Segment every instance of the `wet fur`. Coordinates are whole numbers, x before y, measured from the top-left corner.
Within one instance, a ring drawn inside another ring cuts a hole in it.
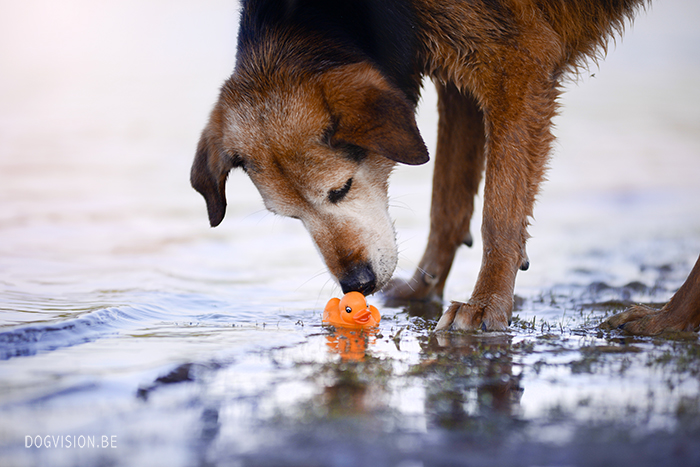
[[[212,227],[222,221],[226,207],[225,186],[228,170],[239,167],[247,171],[271,211],[303,220],[331,272],[344,288],[370,293],[387,285],[397,261],[393,227],[387,213],[387,180],[394,163],[421,164],[429,159],[413,117],[423,77],[430,76],[438,88],[439,116],[429,242],[417,271],[409,281],[393,281],[384,292],[395,298],[421,300],[440,298],[458,246],[471,243],[470,225],[475,194],[484,173],[485,183],[482,235],[484,251],[481,268],[471,299],[467,303],[453,302],[438,324],[438,329],[505,329],[510,321],[515,274],[530,265],[526,252],[527,228],[553,139],[550,130],[562,78],[604,52],[607,42],[643,4],[643,0],[491,0],[475,1],[441,0],[357,0],[350,2],[323,0],[243,0],[235,72],[224,85],[199,144],[191,175],[193,186],[205,197]]]

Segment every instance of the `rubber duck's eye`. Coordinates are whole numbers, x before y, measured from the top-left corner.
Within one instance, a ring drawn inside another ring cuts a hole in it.
[[[352,312],[352,308],[349,306],[345,308],[345,310],[347,313],[351,313]]]

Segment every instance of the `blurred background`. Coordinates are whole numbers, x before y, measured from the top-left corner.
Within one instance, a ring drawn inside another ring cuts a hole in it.
[[[19,293],[45,291],[56,298],[73,289],[88,292],[99,282],[110,282],[110,288],[159,283],[159,274],[196,274],[188,262],[223,261],[194,251],[220,241],[226,264],[241,261],[234,269],[273,271],[291,263],[308,269],[306,279],[329,285],[321,264],[300,224],[264,213],[259,197],[243,174],[234,173],[229,184],[229,213],[221,228],[210,230],[207,225],[203,200],[188,185],[189,166],[201,130],[225,78],[230,74],[234,63],[238,4],[232,1],[102,2],[28,0],[20,3],[3,2],[0,24],[0,225],[0,284]],[[650,236],[697,237],[699,219],[700,127],[700,41],[694,25],[700,10],[694,1],[673,0],[655,3],[640,14],[623,39],[612,40],[606,60],[583,71],[562,99],[562,117],[556,120],[557,137],[548,179],[536,210],[530,245],[534,273],[522,274],[520,280],[539,284],[548,272],[537,264],[558,257],[547,252],[567,246],[583,249]],[[399,167],[392,183],[392,205],[403,253],[399,273],[409,274],[420,257],[427,232],[427,216],[431,166],[416,168]],[[435,98],[431,83],[427,81],[418,121],[429,149],[435,145]],[[463,294],[476,271],[480,253],[479,243],[467,252],[468,276],[455,289]],[[239,247],[252,240],[275,245],[271,248]],[[289,260],[290,253],[302,260],[299,265]],[[57,280],[63,285],[57,289],[47,289]],[[167,248],[186,245],[175,254]],[[478,212],[472,230],[478,232]]]

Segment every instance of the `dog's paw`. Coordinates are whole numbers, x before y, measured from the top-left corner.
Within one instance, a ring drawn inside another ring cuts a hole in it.
[[[512,306],[512,301],[508,302],[492,295],[488,300],[477,300],[473,299],[466,303],[453,301],[437,323],[435,332],[453,330],[468,330],[501,331],[507,329],[510,323],[510,314]]]
[[[393,278],[382,290],[381,293],[387,302],[431,301],[438,301],[442,298],[437,294],[435,288],[437,280],[425,273],[417,273],[410,279]]]
[[[619,329],[626,333],[635,335],[646,336],[658,335],[665,332],[686,331],[685,326],[672,319],[672,314],[665,308],[657,310],[644,305],[635,305],[624,311],[609,318],[599,325],[600,328],[608,330]]]

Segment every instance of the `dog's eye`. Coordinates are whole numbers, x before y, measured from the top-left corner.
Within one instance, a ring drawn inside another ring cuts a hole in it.
[[[350,190],[352,183],[353,179],[350,177],[342,188],[334,190],[331,190],[328,194],[328,198],[331,203],[335,204],[339,202],[344,199]]]

